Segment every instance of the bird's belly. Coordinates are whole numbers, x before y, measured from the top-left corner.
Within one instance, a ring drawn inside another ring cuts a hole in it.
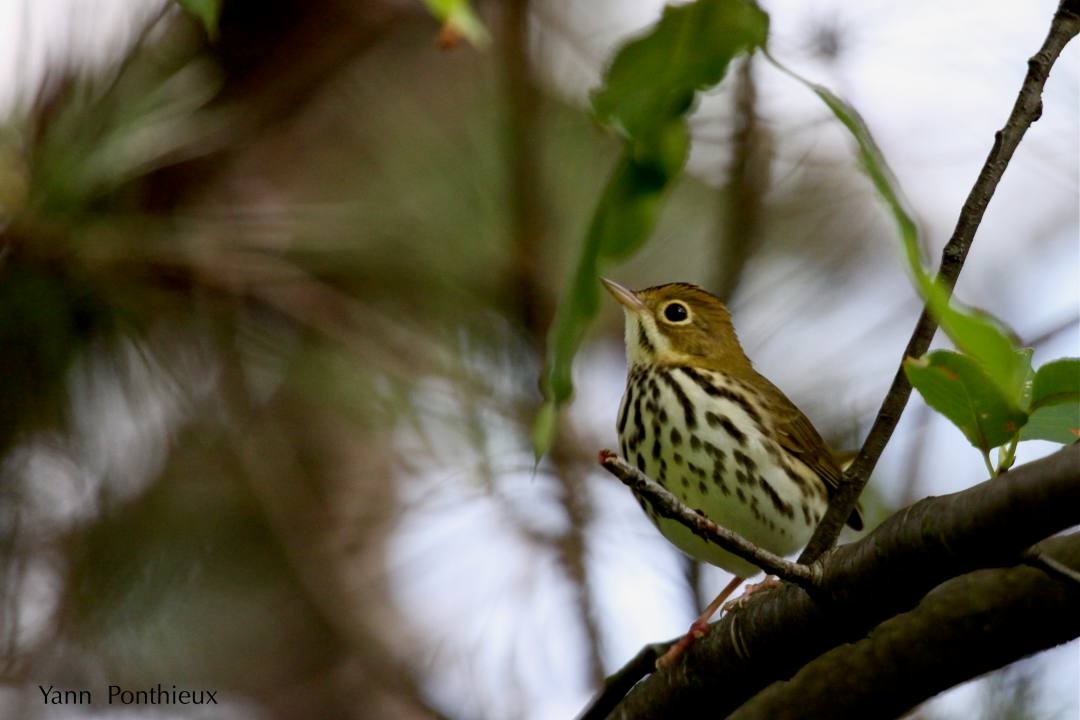
[[[646,375],[636,384],[630,383],[624,401],[626,413],[620,413],[620,441],[623,456],[693,509],[699,510],[716,523],[739,534],[763,549],[786,556],[805,545],[826,507],[827,497],[822,481],[799,460],[786,454],[768,434],[768,428],[747,413],[745,398],[739,402],[709,396],[671,372],[665,375]],[[639,498],[644,510],[664,536],[689,556],[725,569],[743,578],[760,572],[755,566],[704,540],[676,521],[661,517],[649,503]],[[690,406],[681,400],[679,390]]]

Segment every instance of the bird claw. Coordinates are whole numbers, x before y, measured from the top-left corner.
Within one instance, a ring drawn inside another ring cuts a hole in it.
[[[689,634],[693,636],[696,639],[701,639],[708,633],[710,626],[708,622],[699,619],[692,624],[689,630]]]
[[[655,666],[657,670],[664,670],[672,666],[695,641],[698,638],[691,632],[689,632],[674,644],[660,657],[656,661]]]
[[[726,613],[739,610],[744,606],[748,598],[755,593],[781,586],[782,582],[777,578],[773,576],[768,576],[761,583],[746,584],[743,593],[737,598],[724,604],[721,610]]]
[[[691,626],[687,633],[668,649],[656,662],[656,669],[661,670],[669,667],[692,645],[697,641],[703,638],[708,633],[710,626],[707,620],[698,619]]]

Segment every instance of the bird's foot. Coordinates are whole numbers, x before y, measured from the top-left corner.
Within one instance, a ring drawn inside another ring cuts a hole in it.
[[[738,577],[733,577],[728,584],[705,609],[701,615],[694,621],[686,635],[679,640],[662,656],[656,662],[657,669],[661,670],[670,666],[697,640],[705,636],[709,630],[709,621],[724,602],[739,586],[743,581]]]
[[[699,639],[703,638],[707,633],[709,629],[709,624],[706,620],[697,619],[691,626],[688,632],[667,650],[656,662],[656,669],[663,670],[673,665],[683,653]]]
[[[744,591],[739,597],[723,605],[723,612],[730,612],[741,609],[749,597],[755,593],[781,586],[782,582],[776,576],[768,576],[761,583],[746,584]]]

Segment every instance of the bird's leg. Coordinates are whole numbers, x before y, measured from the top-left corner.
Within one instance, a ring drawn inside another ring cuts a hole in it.
[[[655,666],[659,669],[663,669],[669,666],[677,659],[698,639],[707,633],[709,620],[739,586],[743,582],[743,578],[734,577],[729,583],[705,609],[699,617],[694,622],[685,636],[678,641],[662,656],[657,661]]]

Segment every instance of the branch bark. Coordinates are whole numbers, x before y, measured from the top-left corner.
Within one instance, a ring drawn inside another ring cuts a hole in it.
[[[723,616],[706,636],[687,651],[684,661],[670,672],[657,673],[635,686],[618,707],[620,718],[678,716],[706,703],[718,715],[729,713],[773,681],[790,677],[804,664],[841,643],[856,641],[883,620],[910,609],[931,589],[954,576],[982,568],[1023,563],[1025,551],[1035,542],[1080,522],[1080,445],[1075,445],[959,493],[924,500],[896,514],[860,541],[835,549],[822,558],[821,584],[812,594],[791,584],[752,596],[739,611]],[[722,678],[723,693],[715,684]]]
[[[1080,30],[1080,0],[1063,0],[1052,19],[1049,32],[1040,49],[1028,62],[1028,71],[1008,119],[1002,129],[997,132],[990,152],[961,210],[958,222],[942,253],[938,276],[950,290],[955,284],[987,206],[1016,149],[1027,130],[1040,117],[1042,110],[1041,94],[1052,67],[1063,49]],[[903,370],[903,358],[922,356],[928,349],[938,324],[925,307],[906,347],[891,385],[859,454],[845,474],[845,481],[831,500],[829,508],[799,559],[803,563],[812,563],[835,543],[844,523],[854,507],[896,426],[910,396],[911,386]]]
[[[790,681],[773,683],[728,717],[732,720],[776,719],[810,717],[855,718],[898,716],[931,696],[968,679],[1080,636],[1080,582],[1034,567],[1023,565],[1009,568],[980,570],[949,581],[930,593],[913,611],[888,619],[872,631],[868,637],[853,644],[838,646],[803,667]],[[1039,543],[1037,553],[1067,567],[1080,567],[1080,533]]]

